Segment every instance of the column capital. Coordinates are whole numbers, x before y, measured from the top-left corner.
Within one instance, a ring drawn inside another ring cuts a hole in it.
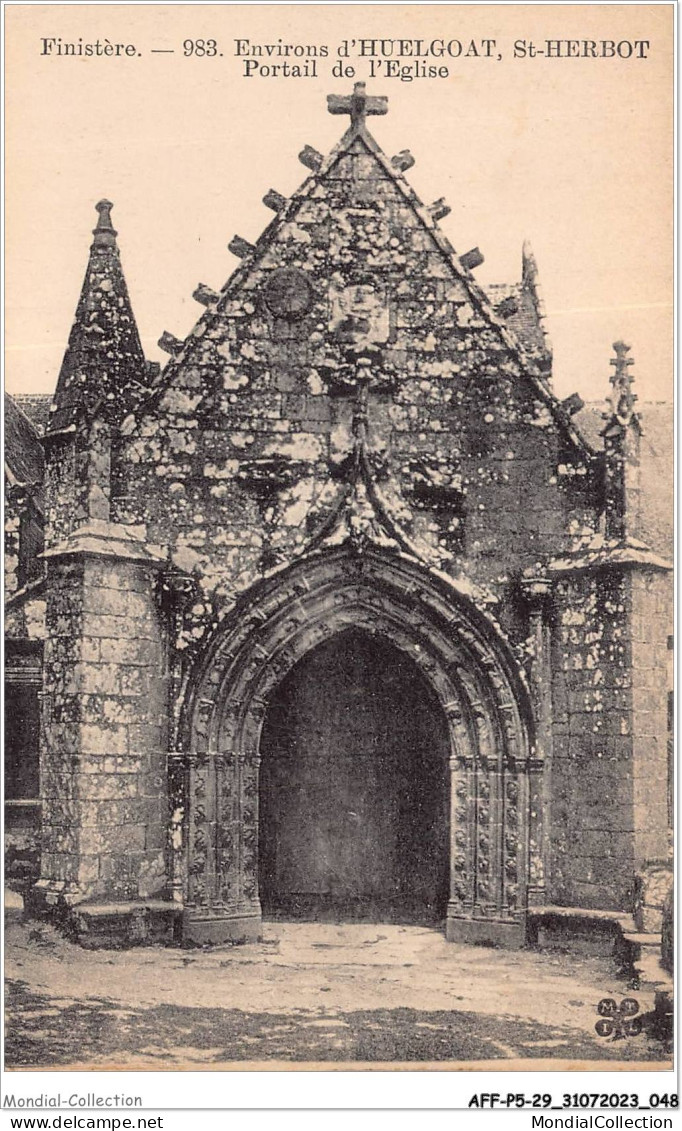
[[[553,583],[552,579],[542,576],[536,576],[532,577],[526,577],[521,580],[521,590],[526,601],[533,613],[541,612],[548,602],[553,590]]]

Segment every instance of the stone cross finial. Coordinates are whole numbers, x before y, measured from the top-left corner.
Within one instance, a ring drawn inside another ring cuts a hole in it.
[[[93,231],[94,238],[93,246],[114,246],[116,237],[118,233],[113,227],[111,216],[112,202],[104,199],[98,202],[95,207],[99,215],[96,227]]]
[[[357,81],[354,86],[353,94],[349,96],[327,95],[328,112],[335,115],[344,114],[349,114],[351,118],[351,126],[356,127],[363,124],[367,115],[384,115],[388,113],[388,98],[384,96],[368,97],[366,93],[366,83]]]
[[[609,402],[612,413],[621,425],[626,426],[631,421],[634,414],[634,407],[637,397],[632,388],[634,378],[627,370],[634,364],[634,360],[627,357],[631,347],[622,341],[618,341],[612,345],[617,357],[611,359],[610,364],[614,367],[614,371],[611,375],[610,380],[613,389]]]

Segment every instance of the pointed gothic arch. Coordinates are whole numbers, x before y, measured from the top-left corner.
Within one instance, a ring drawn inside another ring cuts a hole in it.
[[[454,584],[403,555],[370,549],[361,554],[343,547],[298,562],[255,586],[214,634],[196,665],[185,704],[182,728],[186,777],[184,868],[185,937],[204,941],[259,936],[261,915],[258,886],[258,791],[261,731],[271,694],[298,661],[314,647],[351,627],[385,639],[410,657],[433,690],[448,724],[450,778],[450,881],[447,934],[450,939],[500,938],[517,944],[524,931],[529,883],[542,871],[532,846],[539,844],[540,807],[531,809],[531,796],[536,796],[532,710],[528,693],[508,645],[493,625]]]

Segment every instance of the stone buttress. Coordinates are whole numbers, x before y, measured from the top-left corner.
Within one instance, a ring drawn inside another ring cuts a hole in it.
[[[43,803],[41,876],[29,899],[33,909],[66,915],[85,943],[98,923],[97,937],[105,937],[116,905],[117,937],[146,933],[140,899],[151,907],[167,894],[166,688],[162,631],[155,596],[162,554],[146,542],[145,527],[115,524],[110,517],[111,478],[120,420],[146,390],[146,367],[122,271],[108,201],[102,201],[82,290],[44,441],[46,457],[46,622],[41,735],[41,794]],[[120,914],[128,901],[137,901],[135,914]],[[79,906],[88,907],[87,917],[75,914]]]
[[[669,637],[672,627],[672,595],[669,564],[638,539],[642,521],[640,510],[640,445],[642,430],[635,403],[627,344],[615,342],[611,394],[603,420],[603,511],[598,531],[577,540],[568,554],[551,562],[548,570],[554,581],[553,685],[552,706],[554,738],[550,794],[552,838],[550,862],[554,903],[596,909],[637,910],[638,891],[650,871],[670,867],[670,827],[668,800],[672,783],[667,747]]]

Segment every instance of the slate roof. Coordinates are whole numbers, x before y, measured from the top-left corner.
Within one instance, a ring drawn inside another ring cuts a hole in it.
[[[53,399],[52,394],[12,394],[12,399],[33,425],[37,433],[41,436],[45,433],[49,419],[50,409]]]
[[[6,475],[9,482],[15,484],[38,485],[42,484],[44,473],[44,456],[37,429],[28,417],[10,395],[5,394],[4,405],[4,430]]]
[[[514,284],[489,284],[486,289],[492,303],[496,306],[503,301],[510,298],[516,301],[518,308],[516,313],[507,317],[505,321],[508,328],[514,333],[525,350],[536,351],[542,351],[546,344],[538,317],[538,313],[531,295],[521,282]]]

